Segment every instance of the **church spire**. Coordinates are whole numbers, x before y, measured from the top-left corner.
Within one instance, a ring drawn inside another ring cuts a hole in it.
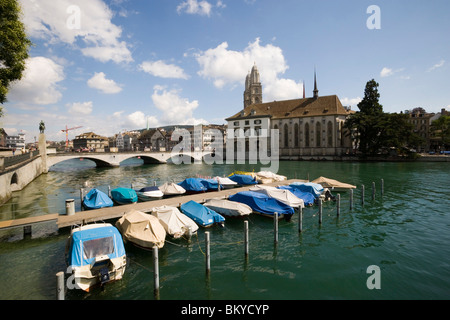
[[[318,91],[317,87],[316,74],[316,69],[314,72],[314,85],[313,96],[316,100],[318,97]]]

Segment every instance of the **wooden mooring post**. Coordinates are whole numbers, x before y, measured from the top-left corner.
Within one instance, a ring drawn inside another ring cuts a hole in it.
[[[364,201],[365,187],[363,184],[361,187],[361,204],[364,205]]]
[[[318,202],[319,208],[319,224],[322,224],[322,199],[319,199],[319,204]]]
[[[372,200],[375,200],[375,195],[376,189],[375,182],[372,182]]]
[[[298,226],[298,230],[301,234],[302,231],[303,225],[303,219],[302,208],[303,207],[299,206],[299,217]]]
[[[381,196],[385,195],[384,194],[384,179],[381,179],[381,189],[380,187],[381,191]]]
[[[350,189],[350,210],[354,209],[353,208],[353,189]]]
[[[248,258],[249,254],[249,223],[246,219],[246,221],[244,221],[244,246],[245,258]]]
[[[273,216],[274,218],[274,243],[277,244],[278,242],[278,214],[276,211]]]
[[[341,198],[340,194],[337,194],[337,200],[336,207],[337,215],[339,218],[340,212],[340,202]]]
[[[56,274],[56,284],[57,282],[56,296],[57,300],[65,300],[65,293],[64,280],[65,280],[64,276],[64,272],[61,271]]]
[[[209,278],[211,266],[210,265],[210,232],[208,231],[206,232],[205,233],[205,250],[206,268],[206,274]]]
[[[160,295],[159,276],[159,259],[158,248],[157,246],[153,246],[152,250],[153,252],[153,256],[154,276],[154,296],[156,300],[159,300]]]

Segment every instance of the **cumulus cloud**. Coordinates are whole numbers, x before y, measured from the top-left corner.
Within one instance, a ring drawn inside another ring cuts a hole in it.
[[[393,70],[389,68],[385,67],[384,67],[380,73],[380,76],[383,77],[387,77],[393,75]]]
[[[268,44],[264,46],[260,44],[260,40],[258,37],[254,42],[249,44],[243,51],[228,50],[228,43],[224,42],[214,48],[195,54],[196,59],[200,66],[199,75],[207,79],[211,79],[217,88],[222,88],[227,85],[234,85],[238,84],[243,85],[246,76],[254,64],[256,64],[260,73],[264,92],[264,100],[266,101],[296,98],[300,97],[303,88],[301,83],[294,80],[282,78],[281,75],[285,73],[288,67],[281,48]]]
[[[183,12],[190,14],[196,14],[201,15],[210,16],[213,5],[211,5],[208,1],[202,0],[201,1],[195,0],[186,0],[177,6],[177,11],[179,14]]]
[[[118,93],[123,90],[122,89],[115,81],[110,79],[106,79],[106,75],[102,72],[98,72],[100,73],[95,73],[94,76],[87,81],[88,86],[92,88],[97,89],[107,94],[113,94]]]
[[[50,44],[61,42],[76,46],[81,46],[80,49],[83,54],[103,62],[112,61],[118,63],[129,62],[133,61],[131,53],[125,41],[119,41],[123,30],[118,26],[112,23],[113,12],[109,8],[102,0],[79,0],[74,3],[72,0],[41,0],[37,1],[19,0],[24,14],[23,19],[27,32],[30,36],[42,39],[46,39]]]
[[[183,69],[173,64],[167,64],[161,60],[156,61],[145,61],[139,65],[139,69],[154,76],[159,77],[165,78],[188,79],[189,77],[185,73]]]
[[[178,124],[182,125],[187,124],[209,123],[203,119],[197,119],[193,117],[194,110],[198,108],[199,104],[197,100],[190,101],[186,98],[180,97],[180,90],[173,89],[168,91],[166,87],[156,85],[153,89],[152,99],[154,106],[163,112],[161,119],[162,122],[166,124]]]
[[[68,107],[68,111],[72,114],[78,116],[83,116],[91,114],[93,109],[93,103],[94,102],[90,101],[88,102],[84,102],[82,103],[78,102],[70,104],[66,104],[66,107]]]
[[[52,60],[44,57],[31,57],[26,60],[26,67],[22,79],[16,82],[12,83],[8,99],[12,101],[26,103],[31,103],[41,105],[53,104],[59,101],[63,97],[57,84],[65,78],[63,67]]]

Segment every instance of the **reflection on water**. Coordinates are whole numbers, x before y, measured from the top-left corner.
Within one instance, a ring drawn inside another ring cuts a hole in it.
[[[354,195],[354,208],[350,212],[348,193],[341,194],[341,215],[337,218],[335,203],[324,203],[323,222],[319,226],[317,206],[303,209],[303,233],[298,232],[298,214],[290,222],[280,221],[278,246],[273,244],[273,220],[255,215],[249,216],[250,238],[250,252],[248,260],[244,258],[243,235],[243,220],[227,218],[225,229],[211,228],[211,277],[206,281],[204,259],[204,229],[189,243],[181,241],[166,244],[160,251],[161,299],[450,299],[450,258],[448,220],[450,172],[446,163],[358,163],[336,162],[280,162],[279,174],[302,179],[325,176],[359,186]],[[88,160],[71,160],[52,167],[49,173],[39,177],[23,190],[14,194],[12,199],[0,208],[0,220],[52,213],[65,213],[65,199],[75,198],[76,210],[80,210],[80,187],[95,187],[105,192],[110,188],[162,184],[167,181],[179,182],[188,177],[226,175],[236,170],[259,171],[258,167],[250,165],[141,165],[141,160],[131,159],[116,168],[96,168],[94,163]],[[55,299],[54,277],[57,271],[65,271],[64,250],[68,229],[57,230],[53,224],[45,224],[34,227],[32,239],[24,239],[20,229],[0,232],[0,299]],[[151,253],[126,244],[128,264],[123,280],[109,285],[103,290],[95,290],[88,294],[77,291],[69,291],[66,299],[153,299],[153,274]],[[372,264],[381,267],[382,290],[368,290],[366,268]],[[360,202],[362,183],[366,188],[366,202],[363,207]],[[377,191],[375,200],[370,199],[372,181],[376,181]],[[385,195],[381,197],[379,192],[380,178],[385,180]]]

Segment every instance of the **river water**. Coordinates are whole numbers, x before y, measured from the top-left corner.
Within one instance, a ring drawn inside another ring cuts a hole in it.
[[[250,253],[247,260],[244,256],[244,219],[227,218],[225,228],[211,227],[211,273],[208,279],[205,275],[204,228],[188,243],[184,241],[170,241],[159,251],[160,273],[160,300],[242,300],[341,299],[450,299],[450,172],[448,163],[416,163],[304,162],[281,162],[278,173],[291,178],[305,179],[325,176],[356,185],[354,209],[349,210],[349,193],[341,193],[341,214],[337,218],[335,202],[324,203],[322,224],[318,224],[318,207],[311,207],[303,209],[303,233],[298,232],[298,213],[289,221],[279,221],[279,243],[274,246],[273,223],[271,219],[255,215],[249,216],[250,240]],[[26,217],[51,213],[65,213],[65,199],[75,198],[76,210],[80,209],[80,188],[85,184],[106,191],[110,188],[145,185],[162,184],[168,180],[178,182],[198,174],[205,176],[227,175],[235,170],[260,171],[257,165],[209,165],[205,164],[177,165],[172,164],[142,165],[140,160],[128,160],[118,168],[98,168],[90,161],[71,160],[53,166],[49,173],[39,177],[0,208],[0,220]],[[53,222],[33,226],[32,238],[24,238],[22,228],[0,231],[0,300],[50,300],[56,297],[56,273],[66,270],[64,255],[65,245],[70,229],[57,230]],[[152,253],[126,244],[128,261],[127,268],[123,279],[87,293],[68,289],[67,300],[154,299]],[[366,188],[364,206],[360,201],[361,184]],[[380,179],[385,181],[385,195],[380,195]],[[373,180],[377,187],[375,201],[371,198]],[[380,283],[380,288],[368,289],[368,278],[370,283]],[[368,272],[369,266],[379,266],[379,272]]]

